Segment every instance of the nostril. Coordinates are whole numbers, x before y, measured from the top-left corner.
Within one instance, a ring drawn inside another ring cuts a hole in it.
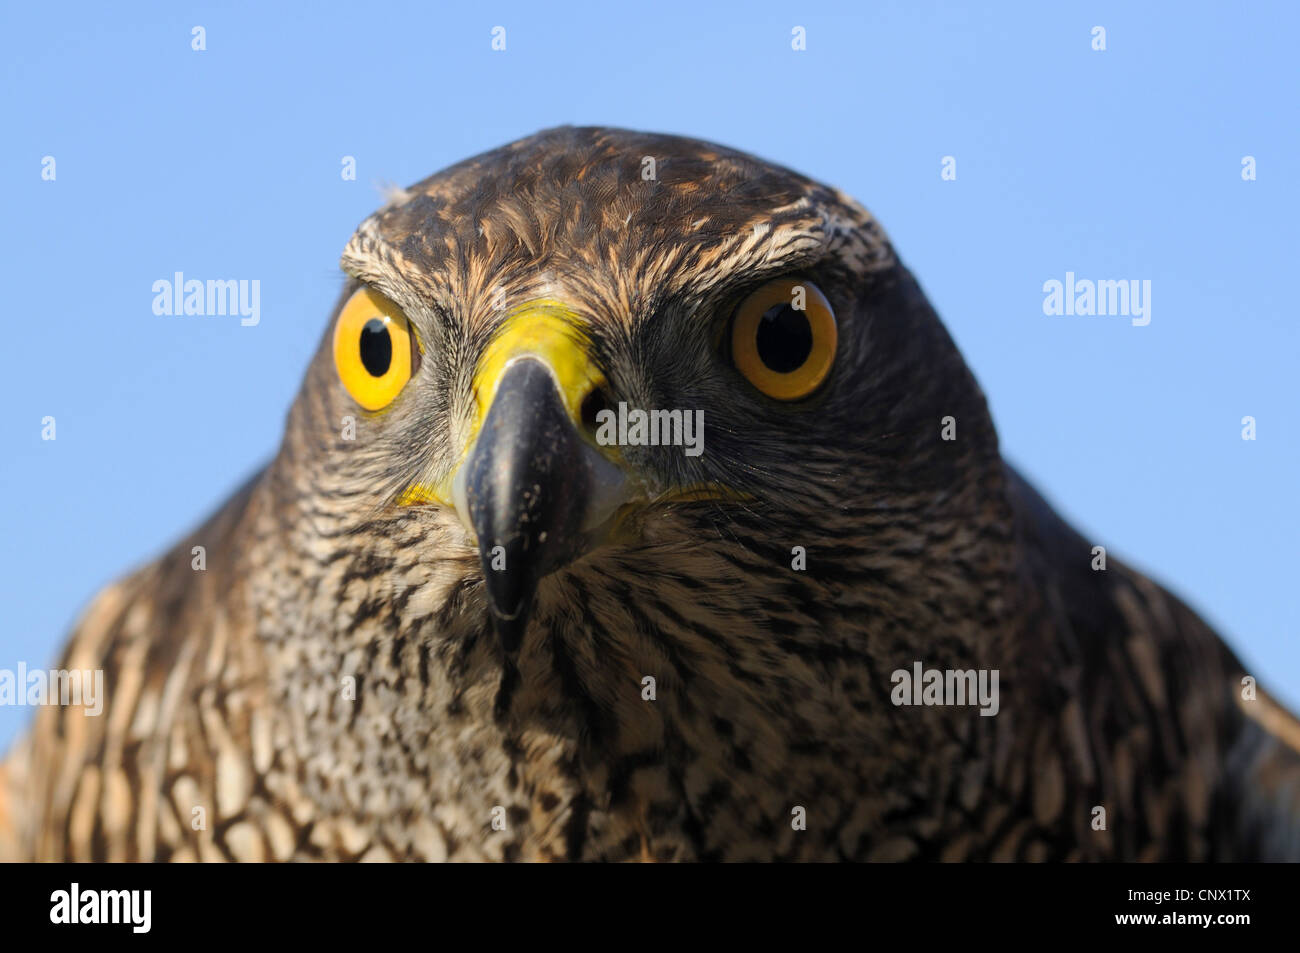
[[[601,388],[594,388],[583,400],[580,408],[582,424],[587,431],[594,432],[597,428],[599,423],[597,417],[602,410],[610,409],[609,399]]]

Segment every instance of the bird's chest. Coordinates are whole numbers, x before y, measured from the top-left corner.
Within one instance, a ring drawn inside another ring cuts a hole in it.
[[[720,647],[666,618],[618,630],[618,618],[570,621],[558,611],[539,618],[508,676],[487,628],[471,612],[432,631],[368,619],[338,651],[270,651],[269,671],[284,729],[292,738],[280,769],[312,805],[313,841],[322,856],[436,860],[794,860],[864,858],[883,848],[910,855],[905,836],[882,848],[890,834],[934,822],[909,805],[931,793],[934,772],[909,771],[908,765],[933,748],[913,743],[890,746],[890,727],[862,704],[862,675],[843,658],[823,672],[771,658],[742,640],[760,636],[738,627],[736,645]]]
[[[814,744],[797,751],[766,723],[718,703],[696,715],[673,707],[648,716],[595,712],[544,683],[520,686],[512,715],[501,717],[501,678],[485,677],[454,690],[391,671],[381,675],[372,665],[353,698],[299,697],[282,705],[293,740],[276,770],[290,776],[289,787],[313,804],[310,849],[316,857],[416,860],[582,860],[649,861],[834,857],[838,848],[829,827],[844,822],[844,809],[858,783],[856,762],[836,766],[837,752]],[[634,682],[636,705],[653,706]]]

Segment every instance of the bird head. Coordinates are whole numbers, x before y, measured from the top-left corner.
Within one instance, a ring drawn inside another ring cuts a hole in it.
[[[451,167],[401,192],[359,227],[341,257],[348,282],[293,414],[283,450],[308,471],[312,528],[324,538],[382,537],[366,557],[399,594],[415,581],[437,584],[424,609],[489,619],[507,659],[519,651],[536,623],[585,632],[585,658],[631,662],[633,652],[601,641],[670,629],[758,640],[792,639],[805,649],[835,629],[845,610],[894,625],[937,586],[956,613],[979,611],[986,594],[959,567],[987,557],[980,527],[997,525],[1001,462],[983,397],[952,342],[871,214],[838,190],[734,150],[685,138],[601,128],[565,128],[543,132]],[[733,653],[722,636],[698,651],[725,666]],[[944,439],[949,417],[957,439]]]

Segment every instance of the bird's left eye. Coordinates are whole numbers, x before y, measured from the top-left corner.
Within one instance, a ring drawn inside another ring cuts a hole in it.
[[[736,366],[762,393],[779,400],[797,400],[814,392],[825,380],[832,366],[837,348],[837,328],[833,309],[821,291],[811,281],[785,278],[768,282],[750,294],[738,307],[732,324],[731,355]]]
[[[345,303],[336,324],[333,345],[336,367],[342,382],[352,397],[367,410],[379,410],[389,405],[409,380],[420,359],[419,346],[414,332],[402,310],[385,296],[369,288],[361,288]]]

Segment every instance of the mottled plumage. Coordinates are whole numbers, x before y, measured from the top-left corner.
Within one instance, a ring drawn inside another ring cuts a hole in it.
[[[403,307],[424,349],[418,370],[389,409],[363,412],[338,380],[327,330],[290,414],[279,455],[213,518],[164,557],[97,596],[74,633],[61,666],[104,669],[110,700],[98,719],[73,708],[46,708],[6,761],[0,787],[0,853],[7,857],[130,860],[1222,859],[1300,857],[1300,724],[1266,697],[1241,699],[1242,667],[1213,632],[1176,598],[1116,561],[1094,572],[1091,547],[1004,463],[982,393],[926,299],[870,215],[842,193],[749,156],[691,140],[603,128],[547,131],[455,166],[407,190],[361,226],[342,256],[350,294],[364,282]],[[476,420],[475,367],[510,308],[544,298],[576,312],[612,402],[706,411],[706,453],[690,458],[674,447],[622,447],[623,462],[647,493],[620,513],[617,533],[541,579],[517,653],[496,636],[478,547],[450,506],[402,497],[412,483],[449,478]],[[719,341],[739,298],[766,279],[794,275],[816,283],[835,307],[840,344],[831,376],[812,397],[784,404],[762,396],[732,365]],[[999,670],[1000,712],[891,704],[891,673],[921,660],[927,668]],[[195,545],[206,547],[206,571],[191,569]],[[957,440],[941,439],[942,418],[955,418]],[[807,569],[792,569],[792,548],[806,548]],[[719,491],[702,500],[681,492],[700,485]],[[1094,830],[1094,807],[1106,808],[1106,830]]]

